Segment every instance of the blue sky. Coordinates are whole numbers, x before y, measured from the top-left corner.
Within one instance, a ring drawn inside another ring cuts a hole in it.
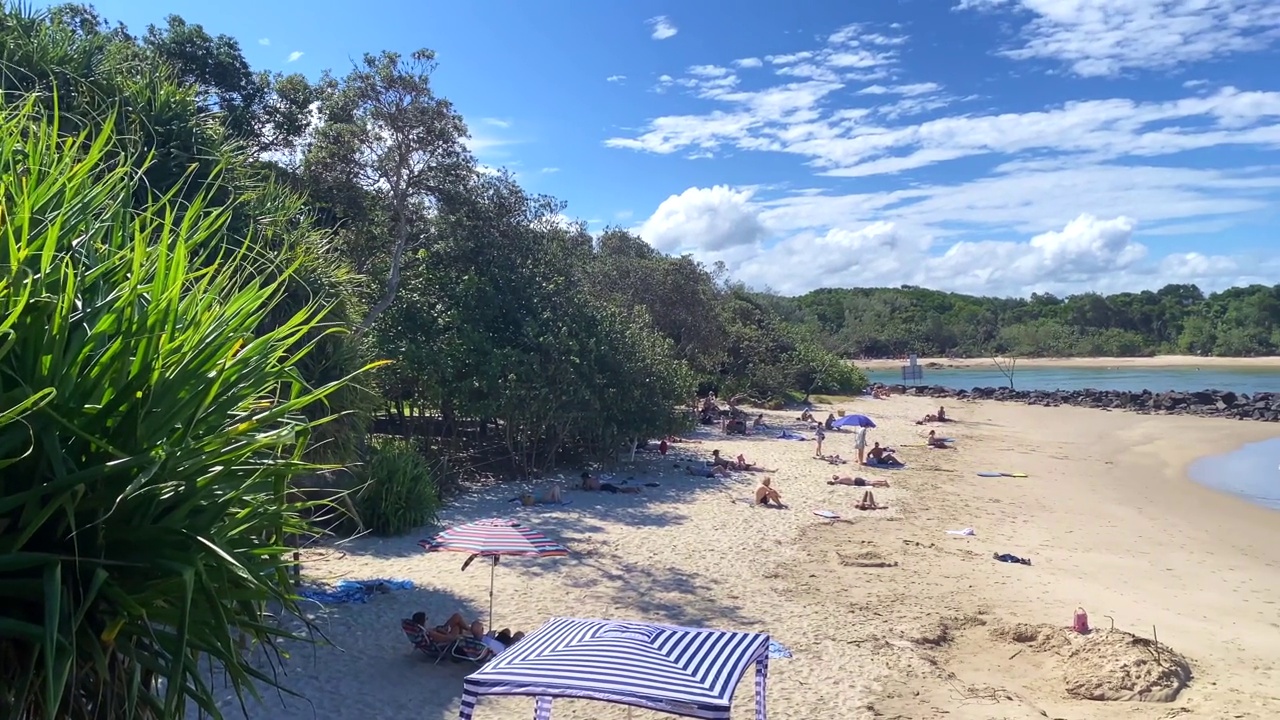
[[[913,0],[697,3],[524,1],[330,2],[113,0],[94,4],[104,15],[138,30],[172,12],[238,39],[254,67],[316,75],[325,68],[343,70],[364,51],[433,48],[440,58],[436,87],[466,116],[480,162],[513,169],[526,189],[563,197],[573,218],[634,228],[658,248],[725,263],[742,281],[791,293],[827,286],[914,284],[986,294],[1132,290],[1190,281],[1211,289],[1244,282],[1280,282],[1280,5],[1270,0]]]

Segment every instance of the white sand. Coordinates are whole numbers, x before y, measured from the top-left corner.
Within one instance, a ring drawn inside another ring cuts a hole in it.
[[[1174,355],[1159,355],[1148,357],[1084,357],[1062,358],[1017,358],[1017,368],[1080,368],[1084,369],[1103,368],[1139,368],[1148,369],[1171,368],[1201,368],[1270,369],[1280,369],[1280,356],[1244,358],[1236,357],[1209,357]],[[995,367],[991,358],[950,359],[946,358],[918,358],[918,364],[955,369],[991,369]],[[900,368],[905,362],[901,359],[854,360],[856,366],[870,370],[887,370]]]
[[[854,400],[841,407],[869,414],[881,424],[870,438],[900,447],[909,469],[862,474],[890,479],[893,488],[874,492],[891,509],[863,514],[851,508],[863,489],[825,485],[832,472],[857,473],[853,465],[836,468],[812,458],[813,444],[754,437],[675,447],[704,456],[713,448],[779,469],[773,481],[792,509],[770,510],[731,503],[755,488],[751,474],[732,480],[692,478],[671,468],[674,460],[646,461],[616,475],[662,483],[639,496],[573,492],[571,507],[512,511],[512,487],[469,496],[448,511],[447,522],[511,514],[563,541],[575,555],[566,559],[502,561],[496,571],[496,624],[526,630],[555,615],[628,619],[770,632],[796,655],[771,662],[770,711],[773,718],[1071,718],[1075,720],[1172,717],[1183,711],[1205,718],[1277,718],[1280,707],[1280,516],[1193,485],[1182,475],[1187,462],[1198,456],[1279,434],[1280,428],[1259,423],[982,403],[950,403],[947,411],[958,420],[937,429],[959,441],[957,451],[926,450],[912,421],[937,406],[926,399]],[[292,699],[250,708],[252,718],[363,720],[367,718],[454,718],[465,665],[432,665],[411,652],[397,621],[421,608],[436,619],[460,609],[469,617],[487,614],[489,571],[479,563],[460,574],[461,554],[423,554],[411,538],[353,543],[344,553],[308,563],[305,573],[316,579],[411,578],[420,588],[376,596],[370,603],[326,609],[322,625],[337,646],[302,650],[289,660],[288,684],[316,705]],[[1154,624],[1162,641],[1191,659],[1196,677],[1173,705],[1089,702],[1068,696],[1059,657],[992,639],[992,626],[1016,623],[1069,625],[1076,606],[1085,606],[1096,628],[1110,625],[1148,637]],[[476,720],[532,718],[530,699],[482,700]],[[555,718],[624,718],[626,710],[586,701],[557,701]],[[852,456],[851,435],[830,432],[826,450]],[[735,717],[751,717],[751,681],[739,686]],[[994,562],[993,551],[1031,557],[1032,567]],[[832,509],[853,520],[830,525],[811,514],[814,509]],[[1027,472],[1030,478],[977,478],[978,470]],[[955,537],[944,531],[974,526],[977,537]],[[791,413],[768,413],[770,420],[795,420]],[[635,710],[634,718],[669,717]]]

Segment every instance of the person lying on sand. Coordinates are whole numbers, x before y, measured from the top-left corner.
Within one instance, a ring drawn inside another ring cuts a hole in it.
[[[817,459],[823,459],[830,464],[834,465],[838,465],[847,464],[848,461],[844,459],[836,453],[835,455],[825,456]]]
[[[673,435],[667,435],[665,441],[669,444],[683,443],[692,444],[701,444],[701,440],[680,438]]]
[[[622,493],[625,494],[640,494],[640,488],[619,486],[608,482],[602,482],[597,478],[587,472],[583,472],[581,476],[581,482],[580,489],[587,491],[602,491],[614,494]]]
[[[877,465],[899,467],[905,465],[895,457],[890,449],[881,447],[879,443],[875,442],[873,448],[867,451],[867,465]]]
[[[937,437],[935,430],[930,430],[926,438],[926,441],[929,447],[936,449],[954,449],[944,439]]]
[[[887,509],[888,505],[880,505],[877,502],[871,490],[866,490],[859,502],[855,505],[855,509],[867,511],[872,510]]]
[[[756,489],[755,496],[755,503],[758,505],[772,505],[780,508],[785,507],[781,500],[780,494],[776,490],[771,487],[771,478],[766,477],[761,481],[761,485]]]
[[[562,490],[559,484],[553,484],[542,493],[536,496],[532,493],[524,493],[518,499],[521,504],[526,507],[545,504],[552,505],[563,504]]]
[[[889,488],[888,481],[881,479],[868,479],[860,477],[842,477],[833,475],[831,480],[826,483],[829,485],[843,485],[859,487],[878,487]]]
[[[699,466],[689,465],[686,469],[688,474],[698,477],[710,478],[712,477],[726,475],[729,471],[724,467],[715,465],[709,466]]]

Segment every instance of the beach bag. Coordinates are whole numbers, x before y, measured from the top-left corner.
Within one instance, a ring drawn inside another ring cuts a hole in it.
[[[1090,630],[1087,613],[1082,607],[1078,607],[1074,613],[1073,624],[1074,631],[1080,634],[1088,634]]]

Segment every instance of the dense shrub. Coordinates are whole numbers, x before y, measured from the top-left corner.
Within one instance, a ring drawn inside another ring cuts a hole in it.
[[[421,526],[435,523],[441,505],[437,481],[430,465],[412,442],[398,439],[380,438],[370,446],[367,462],[356,472],[362,483],[356,492],[354,505],[361,524],[371,533],[382,536],[397,536],[406,534]]]

